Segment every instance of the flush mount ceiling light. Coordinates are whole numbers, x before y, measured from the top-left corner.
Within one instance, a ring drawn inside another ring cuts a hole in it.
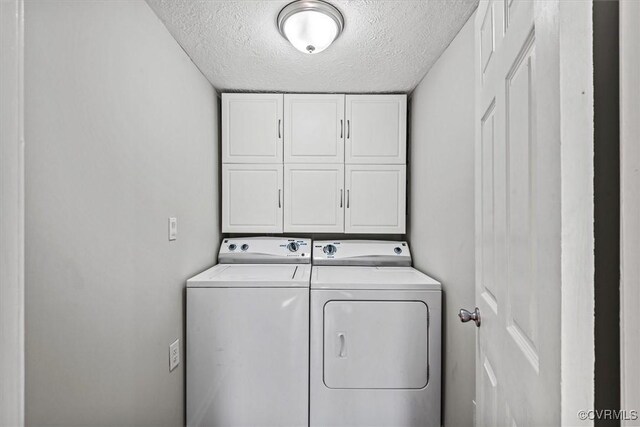
[[[277,19],[278,30],[297,50],[309,54],[314,54],[324,51],[340,35],[344,26],[344,18],[338,9],[330,4],[320,0],[298,0],[285,6],[280,12]]]

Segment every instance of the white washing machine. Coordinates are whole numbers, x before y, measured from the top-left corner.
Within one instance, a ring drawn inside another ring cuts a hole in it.
[[[310,426],[395,426],[441,426],[441,285],[435,280],[411,267],[411,257],[407,242],[361,241],[313,241],[313,268],[311,281],[310,370]]]
[[[307,239],[267,238],[229,238],[223,240],[218,257],[219,264],[188,280],[187,285],[187,336],[186,344],[187,398],[187,425],[194,426],[306,426],[308,422],[309,294],[311,241]]]

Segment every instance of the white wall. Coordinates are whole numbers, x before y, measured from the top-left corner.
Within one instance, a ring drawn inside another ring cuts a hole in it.
[[[144,1],[41,1],[26,3],[25,17],[26,187],[26,416],[28,425],[182,425],[184,402],[184,363],[171,374],[168,369],[168,345],[177,338],[183,338],[185,280],[213,263],[219,240],[218,191],[218,102],[213,88],[199,72]],[[167,241],[168,216],[178,217],[178,240]]]
[[[474,309],[474,288],[474,111],[475,105],[473,15],[413,93],[410,106],[410,139],[409,224],[408,235],[416,267],[441,281],[443,286],[443,421],[446,426],[473,426],[473,401],[475,394],[475,328],[473,323],[461,324],[456,316],[459,308]]]
[[[2,345],[0,349],[0,426],[19,426],[24,424],[24,170],[23,95],[23,0],[0,1],[0,76],[0,291],[0,341]]]
[[[640,171],[637,166],[640,162],[640,100],[640,52],[637,48],[640,44],[640,3],[633,1],[621,1],[620,6],[620,46],[621,150],[621,197],[622,201],[621,214],[621,254],[622,258],[621,273],[621,293],[620,297],[621,313],[621,409],[629,411],[640,407],[640,326],[637,321],[637,310],[640,305],[640,265],[637,261],[640,257],[640,188],[637,184],[640,180]],[[640,420],[622,422],[624,426],[640,425]]]

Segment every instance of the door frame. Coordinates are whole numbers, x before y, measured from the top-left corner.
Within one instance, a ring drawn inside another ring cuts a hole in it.
[[[0,1],[0,58],[3,71],[0,75],[0,165],[0,251],[2,255],[0,261],[0,340],[3,344],[0,353],[0,425],[24,426],[24,389],[25,385],[24,354],[24,182],[24,7],[23,0]]]
[[[621,199],[620,214],[620,249],[621,253],[620,280],[620,347],[621,369],[620,376],[621,396],[620,409],[628,411],[640,409],[640,326],[635,318],[640,300],[640,269],[637,260],[640,255],[640,219],[637,214],[640,209],[640,191],[637,185],[640,175],[638,168],[640,161],[640,121],[640,53],[637,46],[640,41],[640,3],[633,1],[619,1],[620,47],[620,195]],[[638,425],[638,421],[623,421],[623,425]]]
[[[593,5],[592,1],[576,2],[559,1],[559,37],[561,141],[560,153],[561,169],[561,318],[561,385],[561,425],[593,425],[593,420],[581,420],[577,412],[595,409],[595,316],[595,284],[594,171],[594,116]]]

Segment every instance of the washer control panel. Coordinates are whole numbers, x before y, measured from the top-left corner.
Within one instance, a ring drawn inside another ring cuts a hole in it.
[[[313,241],[313,255],[312,263],[315,265],[341,265],[364,266],[411,266],[411,255],[407,242],[399,241],[357,240],[344,240],[340,241]]]
[[[251,263],[262,264],[269,264],[310,263],[312,250],[310,239],[272,237],[247,237],[243,238],[226,238],[222,240],[218,256],[218,262],[224,264],[247,264]]]

